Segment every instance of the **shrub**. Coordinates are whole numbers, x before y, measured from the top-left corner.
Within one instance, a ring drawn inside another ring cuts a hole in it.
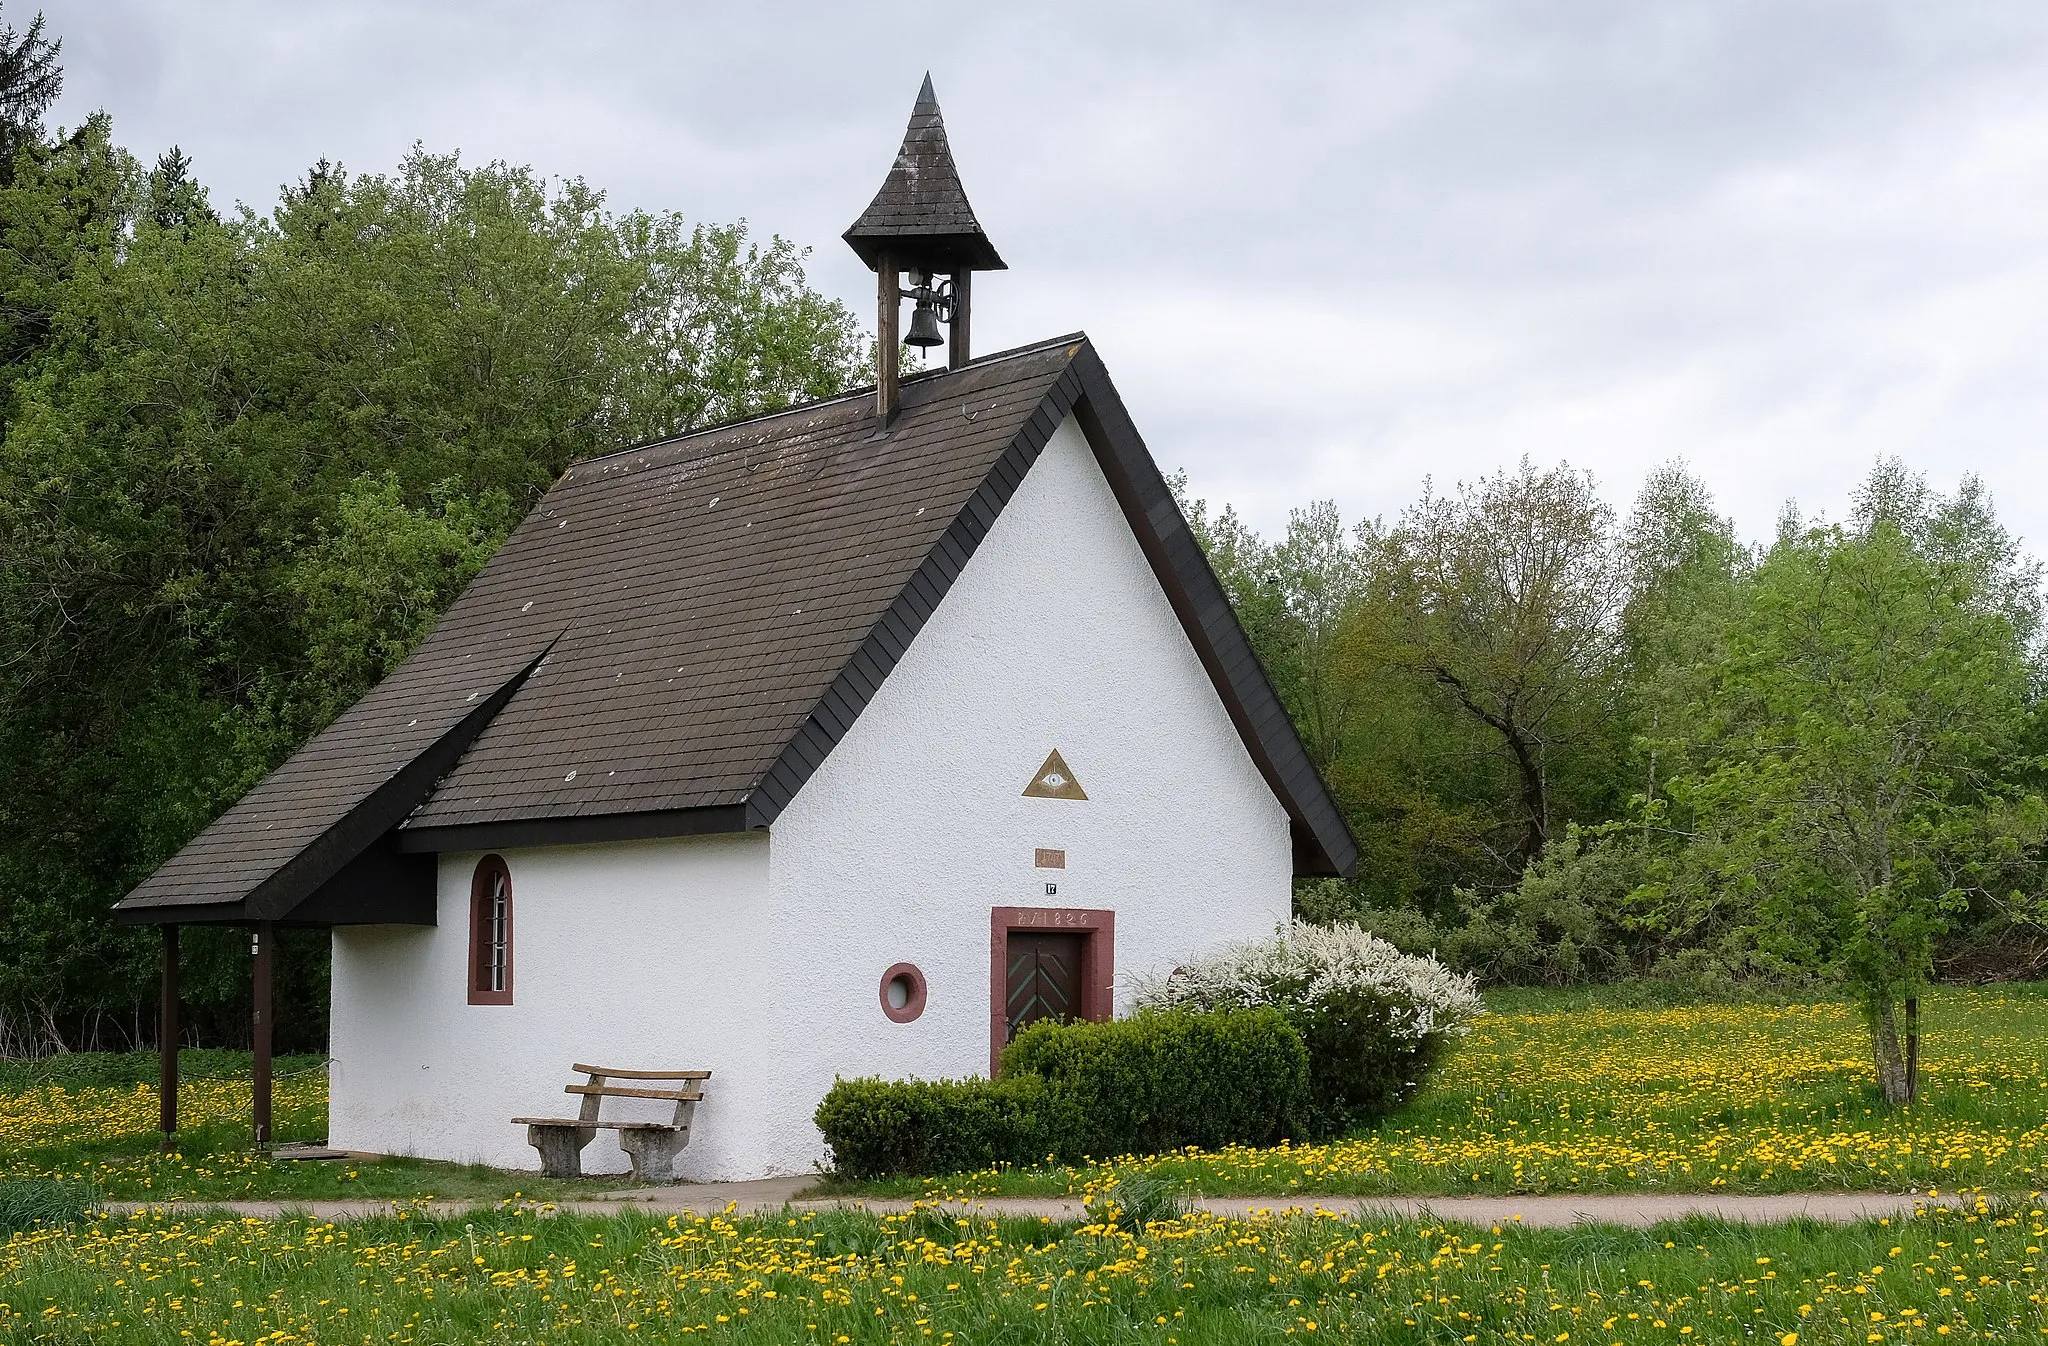
[[[1281,1013],[1268,1007],[1213,1012],[1155,1011],[1112,1022],[1038,1022],[1022,1030],[1003,1053],[1004,1077],[1040,1076],[1067,1102],[1076,1128],[1063,1147],[1097,1157],[1155,1153],[1190,1146],[1213,1148],[1229,1143],[1268,1144],[1278,1140],[1307,1096],[1309,1056],[1302,1037]]]
[[[887,1081],[872,1077],[837,1081],[816,1110],[815,1121],[832,1152],[835,1172],[857,1179],[897,1174],[932,1175],[983,1169],[996,1165],[1034,1163],[1060,1151],[1060,1106],[1041,1077],[1021,1076],[1015,1078]]]
[[[835,1172],[854,1178],[946,1174],[1006,1164],[1021,1165],[1233,1143],[1266,1144],[1280,1138],[1307,1097],[1309,1054],[1299,1032],[1274,1008],[1232,1009],[1211,1013],[1157,1012],[1110,1023],[1040,1023],[1023,1030],[1005,1052],[1001,1078],[928,1081],[837,1080],[814,1115],[831,1151]]]
[[[1309,1095],[1298,1115],[1297,1130],[1308,1136],[1332,1134],[1383,1116],[1417,1087],[1448,1046],[1483,1009],[1472,977],[1451,972],[1435,959],[1408,955],[1352,924],[1321,926],[1290,920],[1267,940],[1237,944],[1138,987],[1140,1008],[1210,1010],[1269,1005],[1284,1015],[1300,1034],[1309,1055]]]

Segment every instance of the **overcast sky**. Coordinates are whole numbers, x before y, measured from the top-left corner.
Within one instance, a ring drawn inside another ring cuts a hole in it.
[[[552,4],[51,0],[44,8],[65,46],[64,124],[105,107],[121,141],[146,157],[178,142],[217,201],[268,205],[323,154],[359,172],[389,170],[413,143],[585,178],[623,205],[750,223],[813,248],[812,277],[872,326],[872,280],[838,238],[883,179],[923,72],[931,70],[966,187],[1009,272],[977,279],[975,337],[983,353],[1079,328],[1093,335],[1158,460],[1271,532],[1308,499],[1333,497],[1348,517],[1397,513],[1431,475],[1443,484],[1531,458],[1589,468],[1623,508],[1651,465],[1684,456],[1749,536],[1766,536],[1785,499],[1834,516],[1877,456],[1897,453],[1945,489],[1974,471],[2037,553],[2048,541],[2048,3],[1962,0],[1548,3],[1009,5]]]

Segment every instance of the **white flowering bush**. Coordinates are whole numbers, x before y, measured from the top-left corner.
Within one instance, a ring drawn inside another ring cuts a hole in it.
[[[1333,1134],[1383,1117],[1413,1092],[1483,1008],[1473,977],[1452,972],[1433,958],[1408,955],[1352,923],[1323,925],[1292,919],[1265,940],[1238,943],[1136,987],[1139,1010],[1205,1010],[1246,1006],[1273,1006],[1299,1030],[1310,1051],[1313,1098],[1297,1129],[1306,1134]]]

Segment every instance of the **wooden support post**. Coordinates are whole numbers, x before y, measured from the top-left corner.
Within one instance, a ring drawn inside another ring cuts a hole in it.
[[[963,267],[952,274],[953,309],[950,327],[949,368],[958,369],[970,360],[971,270]]]
[[[179,1060],[179,926],[165,923],[162,927],[162,961],[160,985],[159,1024],[160,1074],[159,1078],[161,1147],[166,1154],[173,1149],[178,1122]]]
[[[274,1024],[273,985],[275,922],[261,921],[254,927],[253,1030],[253,1082],[252,1095],[254,1142],[260,1146],[270,1143],[272,1116],[272,1065]]]
[[[878,294],[877,329],[877,412],[885,428],[892,421],[900,406],[899,335],[900,285],[896,259],[885,251],[877,259]]]
[[[1907,1031],[1905,1049],[1906,1093],[1908,1101],[1917,1100],[1917,1085],[1920,1027],[1918,997],[1908,997],[1904,1004]]]

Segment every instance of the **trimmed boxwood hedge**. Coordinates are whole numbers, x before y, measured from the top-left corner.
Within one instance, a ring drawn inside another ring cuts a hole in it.
[[[1094,1157],[1155,1153],[1192,1145],[1210,1149],[1227,1143],[1268,1144],[1279,1140],[1309,1088],[1309,1056],[1301,1035],[1277,1009],[1258,1008],[1208,1012],[1162,1012],[1102,1023],[1036,1023],[1022,1030],[1003,1053],[1003,1075],[1039,1075],[1070,1101],[1078,1130],[1071,1143]]]
[[[833,1154],[834,1171],[856,1179],[898,1174],[932,1176],[1006,1164],[1025,1165],[1231,1143],[1266,1144],[1278,1139],[1308,1095],[1308,1054],[1300,1035],[1275,1009],[1261,1008],[1203,1012],[1169,1011],[1104,1023],[1040,1023],[1025,1029],[1006,1050],[1000,1078],[927,1081],[837,1080],[814,1117]]]
[[[944,1080],[884,1080],[872,1077],[837,1081],[816,1110],[815,1120],[832,1150],[835,1173],[866,1179],[895,1174],[932,1175],[984,1169],[1000,1164],[1040,1162],[1060,1149],[1053,1120],[1058,1109],[1043,1078],[1021,1075],[1017,1078]]]

